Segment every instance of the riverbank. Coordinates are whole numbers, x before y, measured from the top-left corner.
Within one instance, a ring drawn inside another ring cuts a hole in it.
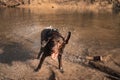
[[[73,13],[79,12],[77,13],[84,12],[93,12],[97,13],[106,12],[111,12],[115,9],[114,8],[116,9],[116,5],[115,7],[116,3],[119,7],[118,3],[119,4],[120,2],[119,1],[117,2],[111,1],[113,2],[107,1],[109,0],[99,2],[101,1],[98,0],[94,1],[90,0],[92,1],[82,1],[74,0],[76,1],[65,0],[67,1],[63,0],[59,1],[55,0],[51,1],[47,0],[43,2],[41,0],[39,1],[35,0],[35,1],[28,2],[24,2],[27,1],[28,0],[20,0],[18,1],[16,0],[16,2],[14,1],[9,0],[11,1],[5,2],[0,1],[0,5],[3,7],[9,7],[16,8],[14,7],[26,8],[30,8],[30,9],[34,11],[32,12],[36,12],[39,13],[37,12],[50,13],[56,13],[56,12],[60,13],[65,12],[63,13],[67,12],[66,13],[68,12]],[[20,1],[24,1],[23,2],[22,2]]]
[[[66,12],[72,12],[72,13],[76,12],[80,13],[81,12],[95,12],[96,13],[104,11],[102,12],[106,11],[107,12],[112,12],[112,6],[114,5],[110,4],[105,6],[101,6],[99,3],[91,4],[84,2],[79,2],[75,4],[73,3],[62,4],[50,3],[46,3],[35,5],[34,4],[28,5],[22,5],[18,7],[29,8],[35,10],[35,8],[40,10],[36,10],[38,11],[42,11],[50,13],[59,12],[59,13]]]
[[[35,4],[27,5],[22,5],[17,7],[24,8],[31,8],[29,9],[33,10],[34,13],[36,9],[37,13],[39,12],[52,13],[56,13],[56,12],[60,14],[63,13],[67,12],[66,13],[66,14],[69,13],[74,13],[89,12],[96,12],[94,13],[105,12],[103,11],[108,12],[112,12],[112,4],[102,7],[99,3],[93,4],[89,4],[85,2],[80,2],[76,4],[62,4],[48,3],[44,3],[40,5],[33,5]]]

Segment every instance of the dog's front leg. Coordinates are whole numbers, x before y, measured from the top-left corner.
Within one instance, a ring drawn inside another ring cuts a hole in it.
[[[43,51],[44,47],[41,47],[40,51],[37,57],[37,59],[39,59],[41,55],[44,50]]]
[[[41,53],[40,61],[37,67],[34,71],[36,71],[37,72],[41,67],[44,61],[47,56],[43,53],[42,55]]]
[[[64,70],[63,72],[62,61],[62,54],[59,54],[58,56],[58,60],[60,72],[62,72],[63,74]]]
[[[44,48],[46,44],[44,40],[41,40],[41,45],[40,52],[38,54],[37,59],[39,59],[41,55],[44,51]]]

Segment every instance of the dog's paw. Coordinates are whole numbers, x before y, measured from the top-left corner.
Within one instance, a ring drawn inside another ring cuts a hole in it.
[[[62,68],[58,70],[62,73],[64,73],[64,72],[63,68]]]
[[[64,73],[64,70],[60,70],[61,73]]]
[[[34,72],[38,72],[39,70],[38,69],[34,69]]]

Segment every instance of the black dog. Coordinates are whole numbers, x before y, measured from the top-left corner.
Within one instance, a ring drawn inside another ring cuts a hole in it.
[[[69,38],[70,40],[71,32],[68,32],[67,38],[66,39],[61,35],[57,29],[49,28],[48,29],[44,29],[41,33],[41,48],[37,58],[38,60],[40,57],[40,61],[39,64],[35,70],[36,71],[38,71],[41,67],[43,62],[47,56],[50,56],[54,59],[58,58],[59,67],[60,71],[64,72],[63,71],[62,64],[62,54],[66,44],[68,44]]]

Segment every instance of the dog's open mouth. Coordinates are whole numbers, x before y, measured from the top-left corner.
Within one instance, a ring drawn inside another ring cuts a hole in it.
[[[56,60],[60,51],[59,51],[61,47],[61,43],[57,42],[53,48],[52,47],[52,51],[51,58],[54,60]]]

